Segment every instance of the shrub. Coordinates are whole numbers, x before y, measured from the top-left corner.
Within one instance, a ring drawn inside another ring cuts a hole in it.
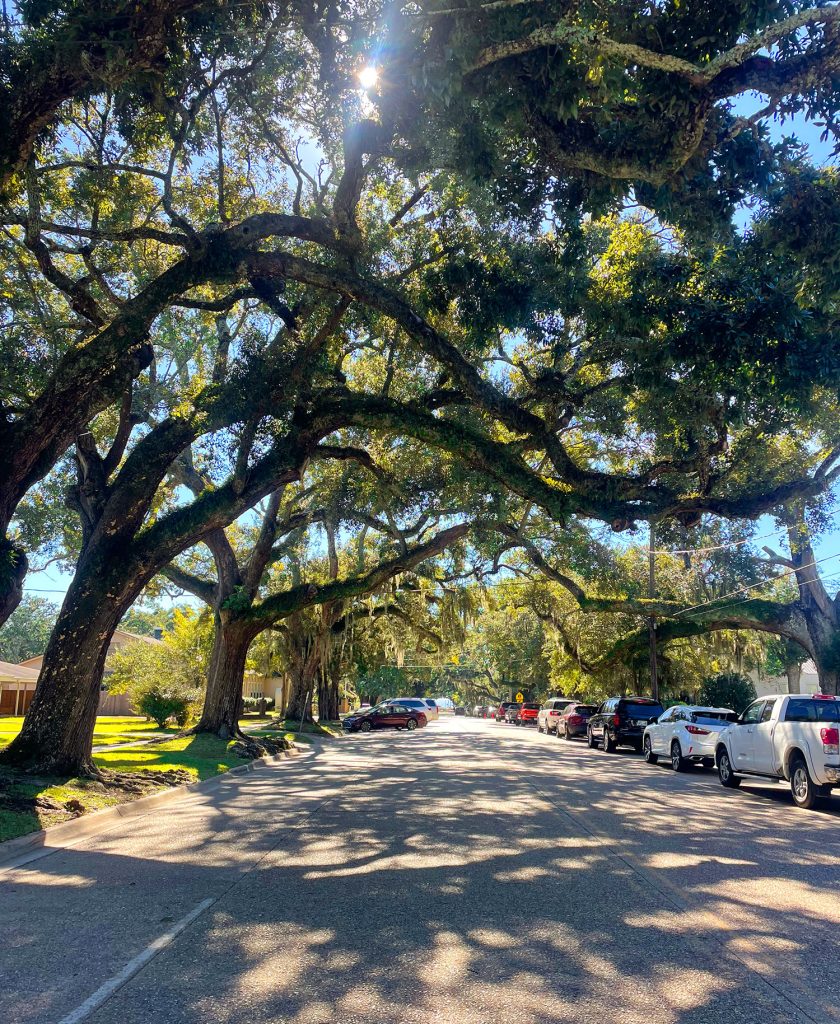
[[[754,686],[750,679],[738,673],[731,672],[719,674],[705,679],[700,687],[699,698],[700,703],[710,706],[728,707],[740,713],[756,698],[757,694]]]
[[[243,708],[245,712],[258,712],[263,708],[268,711],[274,708],[275,703],[274,699],[270,697],[258,698],[249,697],[243,699]]]
[[[157,689],[150,689],[140,695],[137,701],[138,710],[156,722],[160,728],[164,727],[169,718],[175,716],[176,720],[181,727],[185,726],[189,716],[189,701],[182,696],[161,691]]]

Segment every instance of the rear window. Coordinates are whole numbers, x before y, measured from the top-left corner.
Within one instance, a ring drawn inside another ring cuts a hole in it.
[[[835,723],[840,722],[840,702],[832,700],[807,699],[793,699],[789,701],[785,715],[785,721],[814,722],[830,722]]]
[[[535,710],[540,710],[540,705],[536,703],[526,703],[522,705],[522,709]]]
[[[582,714],[593,714],[597,710],[596,706],[592,705],[576,705],[573,709],[573,713]]]
[[[727,722],[733,722],[737,721],[739,716],[734,712],[704,712],[691,715],[691,721],[695,723],[716,725]]]
[[[649,719],[658,717],[663,714],[664,710],[661,704],[651,701],[623,701],[621,707],[623,711],[628,717],[643,718]]]

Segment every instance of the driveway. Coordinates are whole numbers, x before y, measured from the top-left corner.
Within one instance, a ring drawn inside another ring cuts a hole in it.
[[[495,722],[448,719],[413,734],[353,736],[249,775],[226,780],[221,787],[0,876],[0,1020],[12,1024],[169,1024],[286,1024],[562,1024],[621,1021],[627,1024],[763,1024],[840,1021],[840,964],[836,953],[840,922],[840,799],[826,813],[797,811],[781,786],[759,785],[724,792],[713,773],[675,774],[628,753],[612,755]]]

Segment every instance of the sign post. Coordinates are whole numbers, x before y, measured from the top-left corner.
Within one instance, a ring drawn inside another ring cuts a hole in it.
[[[515,696],[515,702],[520,703],[524,702],[524,697],[522,693],[521,692],[517,692]]]

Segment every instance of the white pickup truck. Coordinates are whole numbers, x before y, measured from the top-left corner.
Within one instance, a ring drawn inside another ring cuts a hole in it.
[[[811,695],[788,694],[760,698],[752,703],[737,720],[719,734],[716,747],[716,762],[721,783],[730,789],[739,786],[743,777],[755,776],[789,781],[794,802],[800,807],[811,808],[830,793],[831,787],[840,785],[840,698],[823,694]]]

